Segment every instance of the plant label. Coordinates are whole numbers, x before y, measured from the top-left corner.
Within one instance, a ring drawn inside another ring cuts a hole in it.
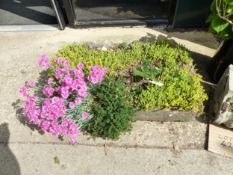
[[[209,138],[208,149],[209,151],[233,158],[233,131],[228,129],[210,124],[209,127]]]

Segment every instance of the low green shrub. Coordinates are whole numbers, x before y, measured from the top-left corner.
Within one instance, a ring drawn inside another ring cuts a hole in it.
[[[130,44],[123,44],[113,49],[110,49],[106,51],[90,49],[87,45],[71,44],[66,46],[58,51],[57,56],[62,57],[69,60],[73,66],[81,62],[85,64],[87,69],[92,65],[97,64],[109,68],[109,72],[108,76],[113,77],[126,77],[127,86],[131,88],[134,92],[131,98],[134,105],[138,110],[146,110],[158,108],[164,108],[182,110],[192,110],[198,112],[202,112],[204,108],[203,103],[207,98],[207,96],[201,84],[202,77],[196,73],[195,66],[193,65],[191,56],[185,48],[169,41],[158,41],[154,42],[145,43],[139,42],[134,42]],[[149,76],[141,76],[143,79],[148,78],[153,80],[152,76],[156,76],[154,79],[164,85],[160,87],[150,83],[143,83],[142,85],[135,87],[134,86],[131,80],[135,73],[135,69],[140,70],[144,74],[149,72]],[[157,68],[160,71],[156,71],[151,66],[145,70],[142,65],[145,60],[148,60],[150,64]],[[141,65],[142,69],[139,69]]]
[[[129,102],[129,94],[125,85],[123,81],[119,80],[116,80],[112,78],[107,78],[100,84],[95,87],[92,91],[94,102],[91,110],[94,115],[94,117],[86,124],[84,129],[94,137],[98,136],[104,138],[115,139],[119,138],[120,134],[131,130],[133,117],[134,112],[132,107]]]

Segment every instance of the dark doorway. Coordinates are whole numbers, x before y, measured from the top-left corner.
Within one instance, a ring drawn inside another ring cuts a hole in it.
[[[139,0],[87,0],[74,0],[75,7],[75,11],[79,21],[86,20],[92,20],[111,19],[109,20],[116,19],[145,19],[143,18],[152,19],[160,19],[158,18],[166,19],[168,14],[167,2],[164,3],[158,0],[143,0],[145,1]]]
[[[115,24],[120,23],[118,24],[143,23],[152,23],[156,22],[163,23],[167,23],[170,10],[169,1],[167,0],[110,0],[72,0],[72,4],[75,14],[76,19],[75,20],[75,25],[90,24]]]

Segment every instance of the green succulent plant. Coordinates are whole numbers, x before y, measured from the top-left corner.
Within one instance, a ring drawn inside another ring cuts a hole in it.
[[[145,43],[141,42],[134,42],[130,44],[124,43],[115,48],[104,51],[92,49],[86,44],[69,44],[58,51],[57,56],[62,57],[70,61],[74,67],[81,62],[85,64],[88,72],[89,67],[97,64],[103,67],[108,67],[109,70],[108,77],[129,77],[129,70],[133,70],[133,76],[138,76],[141,78],[155,79],[155,80],[164,84],[162,87],[151,83],[146,83],[140,87],[132,87],[132,84],[127,83],[127,87],[132,89],[133,92],[131,96],[132,102],[134,106],[137,110],[148,110],[158,108],[162,108],[184,110],[191,110],[199,112],[202,112],[204,108],[204,103],[207,99],[207,95],[201,84],[202,78],[197,72],[196,74],[195,66],[192,61],[192,58],[187,50],[182,46],[166,40],[158,41]],[[54,69],[57,63],[53,63],[53,67]]]

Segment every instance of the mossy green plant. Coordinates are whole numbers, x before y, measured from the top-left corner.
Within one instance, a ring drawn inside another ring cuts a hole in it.
[[[97,136],[110,139],[118,139],[121,134],[127,131],[130,131],[132,127],[133,116],[134,112],[132,105],[129,103],[130,97],[127,88],[122,80],[117,80],[113,78],[106,78],[102,83],[98,85],[93,89],[92,88],[92,93],[94,101],[91,111],[95,116],[84,126],[84,130],[91,134],[93,137],[97,137]]]
[[[62,57],[69,60],[74,67],[81,62],[85,64],[87,69],[92,65],[98,64],[103,67],[108,67],[109,71],[108,77],[132,77],[132,69],[139,67],[144,60],[147,59],[151,61],[149,62],[159,69],[159,75],[156,75],[156,81],[161,82],[164,86],[159,86],[149,83],[144,83],[142,86],[136,87],[138,93],[132,93],[133,95],[131,99],[134,105],[137,110],[146,110],[162,108],[182,110],[191,110],[197,112],[203,112],[204,106],[204,101],[207,100],[207,95],[201,84],[202,77],[198,74],[197,74],[189,52],[182,46],[166,40],[158,41],[145,43],[141,42],[134,42],[130,44],[126,44],[120,45],[114,49],[110,49],[105,51],[92,49],[87,46],[89,45],[81,44],[71,44],[66,46],[58,51],[57,56]],[[128,88],[135,89],[128,80]]]

